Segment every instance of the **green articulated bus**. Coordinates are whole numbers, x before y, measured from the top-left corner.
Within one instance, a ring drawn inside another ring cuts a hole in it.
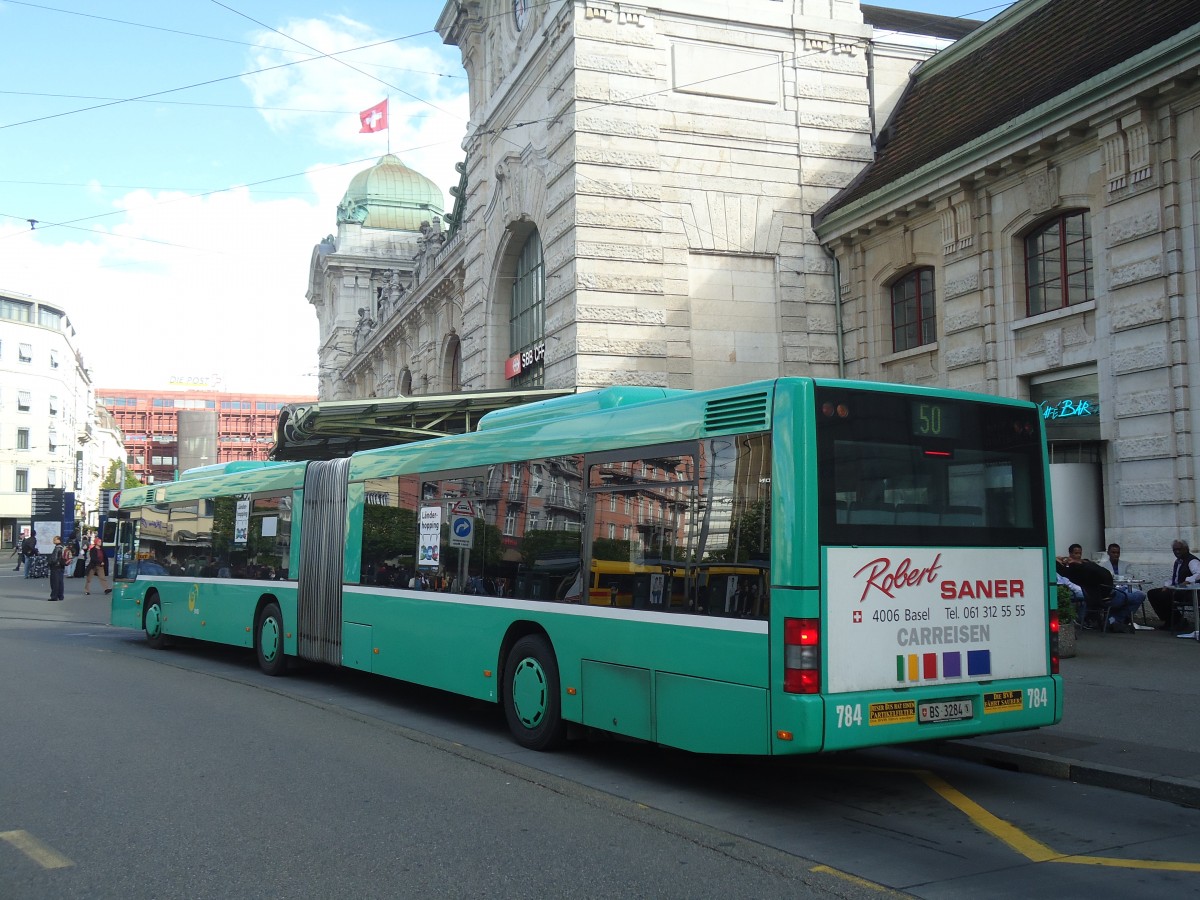
[[[1057,723],[1062,710],[1045,442],[1038,410],[1031,403],[960,392],[834,380],[786,378],[702,392],[614,387],[492,412],[470,433],[309,462],[235,462],[189,470],[178,481],[124,490],[114,533],[113,625],[143,630],[154,648],[180,637],[247,647],[267,674],[282,675],[290,658],[339,665],[499,703],[518,744],[538,750],[559,746],[570,734],[597,730],[708,754],[795,754],[1026,729]]]

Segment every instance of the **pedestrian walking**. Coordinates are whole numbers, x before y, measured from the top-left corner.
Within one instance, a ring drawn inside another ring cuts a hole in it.
[[[14,542],[13,549],[13,556],[16,560],[16,564],[13,571],[18,571],[22,568],[24,560],[24,554],[21,548],[21,542]]]
[[[104,590],[105,595],[111,593],[112,589],[105,575],[106,554],[98,536],[93,538],[87,553],[87,570],[84,593],[89,594],[93,576],[97,577]]]
[[[49,601],[62,601],[64,597],[64,573],[71,560],[71,553],[69,548],[63,544],[60,536],[55,535],[53,539],[53,548],[47,561],[50,583],[50,594]]]
[[[38,555],[38,551],[35,534],[31,533],[22,541],[22,550],[24,562],[24,577],[29,578],[33,577],[32,571],[34,558]]]

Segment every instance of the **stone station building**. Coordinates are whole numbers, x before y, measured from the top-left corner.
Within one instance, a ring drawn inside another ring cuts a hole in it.
[[[601,0],[450,0],[437,21],[443,40],[461,50],[470,85],[470,115],[454,209],[444,214],[439,191],[392,156],[356,177],[338,213],[338,230],[314,250],[309,295],[321,321],[320,398],[326,400],[506,389],[648,385],[697,389],[780,375],[844,376],[952,386],[1038,400],[1049,410],[1059,531],[1097,554],[1108,539],[1121,541],[1129,557],[1162,555],[1176,533],[1196,543],[1195,455],[1187,373],[1200,359],[1196,312],[1197,4],[1022,0],[983,25],[840,0],[667,0],[651,8]]]

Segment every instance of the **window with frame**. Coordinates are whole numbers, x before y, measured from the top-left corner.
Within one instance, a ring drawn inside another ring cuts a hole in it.
[[[535,230],[528,238],[519,252],[513,284],[510,309],[510,355],[530,353],[530,360],[528,366],[523,359],[520,373],[508,380],[511,387],[540,387],[543,383],[544,363],[536,351],[543,346],[545,331],[544,315],[545,307],[545,276],[540,235]]]
[[[1024,247],[1027,301],[1027,314],[1031,316],[1089,301],[1095,298],[1090,239],[1090,219],[1086,209],[1059,215],[1041,224],[1024,238]]]
[[[49,414],[56,417],[59,413],[59,399],[55,396],[51,395],[49,398]]]
[[[18,468],[15,473],[14,489],[16,493],[28,493],[29,489],[29,470]]]
[[[52,348],[50,351],[50,364],[51,368],[59,368],[59,363],[58,354],[57,350]]]
[[[912,270],[892,283],[890,291],[891,297],[893,352],[899,352],[934,343],[936,339],[935,294],[934,270],[931,266]]]
[[[31,363],[33,358],[32,343],[19,343],[19,362],[26,363]]]
[[[768,433],[752,433],[588,456],[589,517],[593,528],[589,547],[590,573],[586,602],[592,605],[624,607],[639,610],[753,618],[767,617],[769,597],[771,447]],[[621,493],[626,501],[615,514],[604,493]],[[619,525],[621,540],[614,538]]]
[[[25,302],[6,298],[0,300],[0,318],[23,322],[31,322],[32,304]]]
[[[58,446],[58,439],[55,429],[51,428],[48,433],[48,450],[51,454],[57,452]]]
[[[23,412],[28,412],[31,410],[32,402],[31,391],[18,391],[18,411]]]
[[[30,450],[30,430],[27,428],[21,428],[17,430],[17,450]]]

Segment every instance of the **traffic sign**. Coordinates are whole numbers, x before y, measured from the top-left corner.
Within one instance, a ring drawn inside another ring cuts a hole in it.
[[[468,549],[473,548],[474,518],[470,515],[452,515],[450,523],[450,546],[455,548]]]

